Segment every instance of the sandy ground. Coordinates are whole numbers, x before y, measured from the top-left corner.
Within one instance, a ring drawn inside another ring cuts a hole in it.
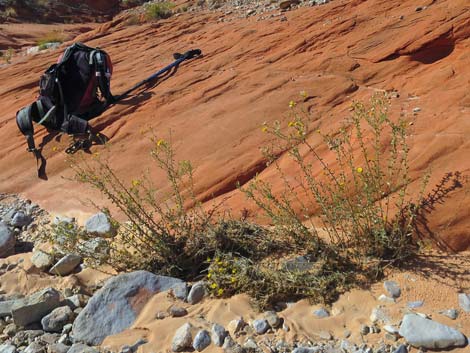
[[[407,307],[408,302],[420,300],[425,303],[422,307],[411,311],[423,313],[439,322],[456,328],[466,335],[470,337],[470,314],[459,310],[459,318],[452,320],[439,313],[439,311],[452,308],[459,309],[457,294],[461,292],[470,292],[470,252],[453,255],[430,252],[422,255],[402,271],[391,271],[386,278],[398,282],[403,294],[393,303],[388,303],[377,300],[379,296],[385,293],[382,280],[369,288],[353,290],[342,295],[336,303],[326,308],[331,312],[331,317],[320,319],[314,317],[313,311],[321,306],[311,304],[306,300],[288,304],[286,309],[278,313],[285,321],[291,331],[278,330],[275,338],[287,341],[314,342],[319,340],[327,333],[338,339],[344,338],[345,332],[350,331],[351,335],[348,340],[357,344],[365,343],[372,347],[382,341],[393,343],[384,339],[385,332],[363,336],[359,333],[362,324],[371,325],[370,316],[374,308],[381,306],[390,319],[389,323],[399,327],[400,321],[404,314],[410,311]],[[146,304],[131,329],[127,330],[120,334],[106,338],[102,345],[117,349],[126,344],[132,344],[142,337],[150,342],[139,348],[139,352],[165,352],[169,349],[175,331],[186,322],[191,322],[195,329],[200,328],[210,329],[212,323],[218,323],[226,327],[231,320],[242,317],[248,322],[262,316],[254,308],[249,298],[245,295],[239,295],[226,299],[216,299],[206,298],[200,304],[190,305],[176,300],[167,293],[158,293]],[[47,287],[61,289],[78,287],[89,288],[105,280],[108,275],[99,271],[87,269],[79,273],[61,278],[54,277],[34,269],[29,260],[30,254],[23,254],[0,260],[0,264],[17,262],[23,260],[19,267],[0,277],[0,292],[9,294],[20,293],[26,295]],[[168,317],[162,320],[156,318],[158,312],[166,312],[172,304],[187,308],[188,315],[181,318]],[[274,338],[274,334],[267,334],[261,339],[268,343],[270,339]],[[212,346],[206,352],[219,352],[219,348]],[[237,340],[242,344],[246,337],[240,336]],[[464,352],[466,348],[453,350],[453,352]]]

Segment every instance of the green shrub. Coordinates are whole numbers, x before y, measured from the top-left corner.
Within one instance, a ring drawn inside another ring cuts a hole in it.
[[[12,7],[7,7],[3,13],[4,16],[8,18],[17,17],[17,11]]]
[[[278,122],[271,126],[265,125],[262,130],[276,137],[273,147],[264,149],[265,157],[277,170],[286,187],[285,193],[275,194],[269,184],[257,177],[240,189],[263,210],[272,222],[272,227],[265,227],[235,218],[229,213],[219,211],[219,205],[209,209],[201,205],[194,192],[193,167],[189,161],[178,161],[170,142],[154,138],[151,154],[159,169],[165,173],[170,186],[166,189],[158,188],[147,175],[127,183],[120,179],[106,161],[98,156],[90,161],[87,157],[72,161],[77,181],[90,185],[106,197],[127,219],[114,237],[98,239],[76,225],[53,225],[53,242],[66,251],[80,252],[91,265],[109,264],[118,271],[143,269],[188,280],[205,279],[211,294],[217,297],[247,292],[264,309],[279,301],[308,298],[316,302],[331,302],[350,287],[363,284],[379,275],[386,266],[397,264],[411,256],[416,249],[412,235],[414,220],[423,204],[419,194],[414,204],[408,190],[410,179],[408,169],[407,124],[403,121],[393,122],[388,116],[388,102],[385,96],[374,96],[368,106],[361,103],[353,103],[351,117],[341,129],[333,134],[325,134],[317,129],[315,138],[323,142],[335,163],[329,164],[313,144],[307,120],[294,102],[290,102],[291,114],[288,124]],[[282,151],[287,151],[297,164],[300,172],[295,185],[280,167],[278,158]],[[327,234],[327,240],[316,231],[318,225],[306,223],[318,209],[321,214],[322,226]],[[305,259],[300,267],[288,265],[300,256]]]
[[[176,276],[189,280],[199,279],[207,274],[207,282],[211,293],[218,297],[234,293],[250,293],[261,308],[280,300],[295,297],[309,297],[319,301],[330,301],[347,286],[346,278],[353,268],[343,260],[333,248],[318,240],[317,242],[294,240],[289,232],[283,233],[242,220],[235,219],[228,213],[218,212],[218,206],[211,209],[203,208],[194,195],[193,169],[189,161],[177,161],[170,143],[160,139],[153,139],[152,157],[160,169],[165,172],[170,185],[170,191],[157,188],[148,177],[132,180],[128,185],[119,179],[107,162],[98,156],[92,159],[80,158],[71,162],[78,182],[90,185],[110,200],[128,220],[120,225],[113,219],[119,229],[115,237],[101,238],[86,233],[85,229],[75,224],[60,223],[53,226],[49,240],[53,242],[57,251],[78,253],[84,257],[87,264],[93,266],[108,264],[118,271],[145,269],[156,273]],[[311,271],[295,273],[286,269],[278,259],[286,259],[297,254],[308,255],[314,265]],[[230,271],[236,268],[238,272],[226,277],[218,257],[231,264]],[[112,218],[108,210],[102,210],[107,214]]]
[[[63,32],[55,31],[51,31],[37,41],[37,45],[39,46],[39,50],[43,50],[47,49],[47,44],[52,43],[62,43],[66,40],[65,36]]]
[[[169,18],[173,13],[172,9],[176,6],[173,3],[169,2],[162,2],[158,3],[152,3],[147,5],[146,7],[146,11],[145,16],[147,20],[152,20]]]
[[[409,175],[407,133],[408,122],[401,120],[394,122],[388,116],[389,101],[385,95],[374,95],[369,105],[354,103],[351,108],[352,115],[338,131],[328,134],[316,129],[316,139],[322,141],[334,163],[328,163],[325,156],[318,152],[319,146],[311,144],[315,137],[309,136],[315,129],[311,129],[305,116],[293,100],[289,105],[291,110],[290,119],[285,125],[278,121],[273,126],[263,125],[263,131],[276,137],[276,147],[282,141],[282,148],[270,147],[263,149],[269,164],[274,164],[285,184],[285,193],[275,196],[269,184],[256,178],[241,190],[264,211],[276,227],[286,227],[303,238],[310,236],[317,242],[318,236],[315,229],[322,226],[328,234],[328,241],[343,253],[366,266],[373,265],[374,271],[380,271],[385,266],[405,260],[415,252],[416,248],[413,242],[413,226],[422,197],[422,193],[413,200],[408,188],[411,180]],[[278,166],[278,159],[282,151],[286,151],[298,166],[300,176],[293,183]],[[316,210],[320,210],[322,224],[315,224],[308,228],[304,225]],[[422,190],[427,182],[425,178]]]
[[[14,54],[14,50],[13,48],[9,48],[6,52],[1,52],[0,58],[1,56],[6,64],[10,64],[11,62],[11,60]]]

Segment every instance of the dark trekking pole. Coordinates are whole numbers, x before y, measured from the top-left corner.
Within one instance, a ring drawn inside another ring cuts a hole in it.
[[[160,70],[146,79],[136,84],[132,87],[123,93],[119,95],[114,97],[114,102],[110,103],[113,104],[125,98],[131,93],[140,87],[152,81],[157,78],[164,73],[169,71],[174,68],[179,66],[179,64],[186,60],[189,60],[201,55],[201,49],[194,49],[187,52],[183,54],[177,53],[173,54],[175,61],[171,64]]]

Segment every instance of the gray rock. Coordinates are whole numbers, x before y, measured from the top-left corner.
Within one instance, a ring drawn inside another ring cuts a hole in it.
[[[228,325],[228,331],[233,334],[236,334],[242,330],[246,325],[246,323],[242,317],[238,318],[231,321],[230,321]]]
[[[91,234],[104,237],[113,237],[116,233],[116,229],[112,225],[108,217],[105,213],[101,212],[92,216],[86,221],[85,226],[86,231]]]
[[[291,8],[291,6],[299,4],[301,2],[298,0],[285,0],[280,2],[279,7],[282,10],[286,10],[290,8]]]
[[[268,330],[270,327],[268,321],[264,319],[258,319],[253,321],[252,325],[254,329],[257,334],[265,334]]]
[[[73,312],[69,306],[64,306],[55,309],[49,314],[42,318],[41,322],[43,330],[47,332],[62,332],[63,327],[67,324],[71,323],[73,318]]]
[[[3,333],[8,336],[11,337],[15,336],[16,335],[18,331],[18,327],[14,323],[10,323],[4,328]]]
[[[76,294],[65,298],[65,302],[73,311],[77,308],[84,307],[87,303],[89,299],[89,297],[85,295],[81,294]]]
[[[389,303],[395,303],[395,299],[387,296],[383,294],[381,294],[378,298],[379,301]]]
[[[71,323],[69,324],[64,325],[63,330],[62,328],[62,333],[65,334],[67,334],[71,332],[73,326]]]
[[[13,345],[7,344],[4,344],[0,345],[0,353],[16,353],[17,351],[16,347]]]
[[[32,256],[31,259],[32,264],[37,268],[42,271],[45,271],[50,268],[53,264],[54,260],[53,256],[50,255],[40,250],[36,250],[38,251],[34,251]]]
[[[24,351],[24,353],[45,353],[46,350],[44,346],[37,342],[31,342]]]
[[[460,307],[466,312],[470,312],[470,294],[461,293],[458,295],[458,299]]]
[[[71,217],[62,216],[58,215],[59,216],[55,216],[52,223],[54,224],[52,225],[67,225],[71,224],[73,225],[75,221],[75,218]]]
[[[191,324],[187,323],[186,323],[177,330],[173,338],[172,343],[172,351],[175,352],[180,352],[192,347],[192,339],[191,328],[192,328]]]
[[[332,334],[328,331],[324,330],[317,332],[316,334],[318,337],[324,340],[332,340],[333,338]]]
[[[185,301],[187,297],[188,293],[188,287],[186,283],[185,282],[181,282],[174,285],[171,289],[172,293],[173,293],[174,297],[180,300]]]
[[[55,343],[53,344],[48,346],[47,349],[47,353],[67,353],[71,347],[62,343]]]
[[[388,324],[390,321],[390,317],[382,307],[378,306],[372,310],[372,312],[370,316],[370,319],[372,323],[381,323]]]
[[[387,292],[392,298],[396,298],[400,297],[401,293],[401,290],[397,282],[393,281],[385,281],[384,284],[384,288]]]
[[[173,277],[158,276],[146,271],[137,271],[132,273],[122,274],[114,277],[107,281],[105,285],[99,290],[95,294],[88,302],[85,308],[80,312],[73,325],[72,333],[75,340],[82,341],[91,345],[99,345],[105,337],[119,333],[130,327],[143,307],[152,296],[158,292],[168,290],[174,285],[182,281]]]
[[[312,313],[318,318],[325,318],[330,316],[329,312],[324,308],[321,308],[316,310]]]
[[[370,333],[370,329],[369,326],[365,325],[361,325],[360,331],[361,335],[366,335]]]
[[[6,301],[0,301],[0,318],[11,316],[11,312],[12,308],[14,305],[15,301],[13,300],[8,300]]]
[[[15,336],[12,341],[13,344],[17,346],[22,346],[27,345],[31,343],[37,339],[35,338],[42,336],[45,332],[41,330],[27,330],[25,331],[19,331]]]
[[[60,335],[56,333],[45,333],[45,334],[39,337],[38,340],[46,345],[50,345],[56,343],[57,343],[60,338]]]
[[[121,348],[121,352],[119,353],[136,353],[139,347],[148,343],[149,342],[145,339],[141,338],[142,339],[138,339],[134,344],[130,346],[126,345]]]
[[[50,269],[49,273],[60,276],[65,276],[69,274],[80,264],[82,260],[81,256],[74,254],[67,254],[62,258]]]
[[[81,254],[92,255],[95,260],[106,260],[109,256],[110,250],[109,243],[104,239],[99,237],[95,237],[84,242],[78,245],[78,249]]]
[[[62,334],[60,338],[58,339],[57,343],[67,344],[65,345],[67,345],[72,343],[69,336],[67,335],[69,334]]]
[[[466,344],[466,338],[462,333],[453,328],[422,317],[414,314],[407,314],[404,317],[398,333],[410,344],[416,347],[420,347],[432,349],[442,349],[457,346],[462,346]]]
[[[5,223],[1,222],[0,223],[0,258],[4,258],[14,254],[15,245],[16,243],[16,239],[14,234],[8,227]]]
[[[407,304],[408,308],[412,309],[421,307],[425,304],[424,303],[423,301],[411,301],[413,302],[408,302]]]
[[[243,348],[244,348],[251,351],[255,351],[259,348],[256,342],[252,337],[248,337],[245,341]]]
[[[281,325],[283,320],[273,311],[269,311],[264,313],[264,317],[268,323],[271,328],[277,328]]]
[[[386,325],[382,327],[384,328],[383,329],[387,332],[391,334],[397,335],[399,332],[398,328],[392,325]]]
[[[455,309],[449,309],[445,310],[438,312],[443,315],[448,317],[453,320],[457,319],[458,315],[458,311]],[[0,304],[1,306],[1,302]]]
[[[46,315],[50,313],[54,309],[60,306],[60,293],[56,290],[52,288],[48,288],[37,292],[26,298],[16,300],[11,311],[14,323],[20,326],[26,326],[33,323],[38,322]]]
[[[192,305],[196,304],[202,300],[205,294],[205,283],[203,282],[199,282],[194,284],[191,288],[187,297],[187,302]]]
[[[99,353],[99,351],[94,348],[81,343],[76,343],[78,344],[73,344],[67,352],[68,353]]]
[[[291,352],[294,353],[319,353],[323,351],[324,350],[320,347],[297,347]]]
[[[222,325],[216,323],[212,325],[211,331],[211,335],[212,341],[216,346],[221,347],[223,345],[225,338],[228,334],[228,333]]]
[[[393,352],[394,353],[408,353],[408,349],[407,349],[406,345],[402,344],[398,346]]]
[[[242,347],[236,342],[228,335],[225,339],[222,347],[225,353],[244,353],[245,351],[246,350]]]
[[[200,352],[210,345],[211,341],[210,333],[206,330],[200,330],[196,335],[193,341],[193,347],[196,351]]]
[[[26,214],[22,211],[17,211],[19,212],[16,212],[11,221],[11,225],[14,227],[16,227],[21,228],[21,227],[29,225],[32,221],[33,220],[32,217]]]
[[[171,317],[182,317],[187,315],[188,313],[186,309],[181,307],[175,306],[174,305],[170,307],[168,311]]]
[[[308,271],[314,267],[315,263],[314,262],[310,262],[309,258],[306,256],[298,256],[298,257],[286,261],[283,266],[285,270],[293,272],[303,272]],[[290,2],[290,0],[286,1]]]

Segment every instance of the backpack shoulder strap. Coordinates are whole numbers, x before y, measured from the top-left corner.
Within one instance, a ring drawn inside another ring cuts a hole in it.
[[[18,111],[16,115],[16,119],[17,125],[20,131],[25,137],[27,141],[28,146],[27,151],[34,152],[36,149],[33,134],[34,136],[34,128],[32,123],[33,119],[32,111],[34,103]]]
[[[32,123],[34,115],[33,109],[39,109],[36,102],[31,104],[17,112],[16,120],[19,130],[23,133],[26,138],[28,147],[27,151],[33,153],[36,159],[38,176],[39,178],[47,180],[47,175],[45,174],[46,160],[42,155],[40,150],[36,148],[33,135],[34,135],[34,128]]]
[[[108,60],[107,58],[108,54],[102,50],[97,48],[91,52],[90,57],[90,65],[94,64],[98,85],[102,94],[105,99],[107,104],[111,103],[115,99],[111,93],[110,88],[110,75],[111,77],[110,69],[108,66]]]

